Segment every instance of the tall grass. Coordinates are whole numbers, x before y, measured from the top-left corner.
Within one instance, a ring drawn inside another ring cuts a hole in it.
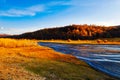
[[[38,46],[37,47],[37,42],[33,40],[19,39],[7,39],[1,38],[0,41],[0,80],[41,80],[41,78],[45,78],[45,80],[112,80],[110,77],[103,74],[94,70],[87,65],[87,64],[82,61],[78,60],[78,59],[71,55],[58,53],[51,49],[46,47]],[[3,79],[1,79],[1,74],[3,77]],[[35,72],[38,75],[34,75]],[[26,69],[25,71],[24,73],[24,69]],[[25,73],[28,72],[30,73]],[[29,71],[26,71],[27,70]]]
[[[17,39],[19,40],[15,39],[4,38],[0,38],[0,47],[10,48],[23,47],[37,46],[37,42],[32,40],[22,39]]]

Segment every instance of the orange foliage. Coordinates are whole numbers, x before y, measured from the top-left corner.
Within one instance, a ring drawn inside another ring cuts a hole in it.
[[[70,39],[74,40],[83,39],[92,39],[107,38],[116,37],[120,37],[120,35],[117,34],[120,34],[120,28],[116,26],[111,27],[110,25],[109,27],[94,25],[86,25],[88,24],[81,25],[77,25],[73,24],[75,25],[70,25],[62,27],[56,28],[52,28],[44,29],[33,32],[25,33],[20,35],[10,36],[8,37],[20,39],[22,38],[25,39],[25,38],[28,39],[39,39],[44,40],[59,39],[63,39],[65,40]]]

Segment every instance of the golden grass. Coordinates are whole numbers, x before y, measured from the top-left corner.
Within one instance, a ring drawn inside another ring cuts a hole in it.
[[[8,39],[0,38],[0,47],[5,47],[12,48],[21,47],[25,47],[36,46],[38,44],[36,42],[32,40],[22,39],[18,40],[12,39]]]
[[[78,59],[71,55],[62,54],[54,51],[54,50],[51,49],[46,47],[38,46],[36,41],[30,40],[24,40],[6,39],[2,39],[4,38],[0,39],[0,76],[1,74],[0,79],[5,80],[90,80],[88,79],[93,80],[97,79],[99,80],[112,79],[112,78],[94,70],[87,65],[87,64],[82,61],[78,60]],[[35,73],[37,74],[34,74]]]
[[[17,53],[17,55],[26,57],[27,59],[27,57],[40,58],[53,59],[57,59],[55,60],[60,59],[58,60],[62,59],[65,60],[69,62],[75,62],[74,60],[78,61],[76,59],[76,58],[70,55],[67,55],[55,52],[55,51],[49,48],[45,47],[38,46],[37,42],[33,40],[19,39],[21,40],[11,39],[6,39],[2,38],[1,40],[0,38],[0,45],[1,49],[0,52],[2,56],[4,56],[9,55],[4,53],[8,53],[12,55],[15,53]],[[69,56],[69,60],[68,58],[67,56]]]
[[[113,44],[120,45],[120,41],[111,41],[98,39],[96,40],[39,40],[39,42],[50,42],[57,43],[70,44]]]

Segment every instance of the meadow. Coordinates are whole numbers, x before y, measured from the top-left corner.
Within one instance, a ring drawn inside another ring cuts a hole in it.
[[[93,69],[88,65],[84,62],[78,59],[71,55],[62,54],[55,51],[50,48],[41,46],[38,45],[36,40],[17,39],[7,39],[1,38],[0,41],[0,79],[3,80],[114,80],[114,79],[107,75]]]

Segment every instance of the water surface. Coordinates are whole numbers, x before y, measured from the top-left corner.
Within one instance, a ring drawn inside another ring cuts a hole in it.
[[[82,45],[65,44],[51,43],[45,43],[41,42],[43,43],[39,43],[40,45],[49,47],[59,52],[61,52],[65,54],[71,54],[76,57],[80,59],[85,61],[86,62],[91,66],[97,69],[110,75],[116,77],[120,79],[120,45],[86,45],[80,44]]]

